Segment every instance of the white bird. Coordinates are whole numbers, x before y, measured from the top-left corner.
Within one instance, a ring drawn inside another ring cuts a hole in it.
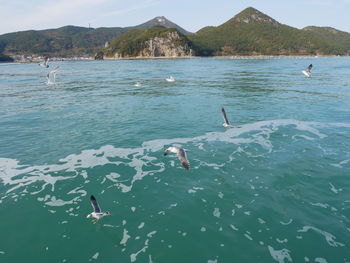
[[[222,109],[221,109],[224,121],[223,126],[226,128],[242,128],[238,126],[234,126],[230,125],[230,124],[227,118],[226,113],[224,108],[222,106]]]
[[[172,76],[168,76],[170,77],[166,78],[166,81],[169,82],[175,82],[175,78]]]
[[[49,67],[48,63],[49,61],[49,57],[46,56],[44,59],[45,59],[45,61],[41,63],[39,63],[39,66],[47,68]]]
[[[90,218],[92,217],[96,219],[91,222],[95,223],[100,219],[105,216],[111,216],[112,214],[110,212],[106,211],[107,212],[102,212],[99,205],[97,201],[93,195],[91,195],[90,198],[90,202],[92,206],[94,211],[92,213],[88,214],[86,218]]]
[[[137,82],[133,85],[136,87],[140,87],[141,85],[141,83],[139,82]]]
[[[166,149],[164,153],[164,156],[166,156],[169,152],[176,153],[178,158],[182,164],[183,167],[187,170],[189,170],[189,161],[188,161],[186,153],[189,150],[183,149],[180,147],[174,146]]]
[[[49,74],[47,74],[47,84],[50,85],[55,84],[55,78],[56,74],[59,70],[59,67],[56,67],[55,69],[49,72]]]

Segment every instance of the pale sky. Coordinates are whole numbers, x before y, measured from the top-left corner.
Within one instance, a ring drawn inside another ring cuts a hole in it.
[[[0,34],[33,29],[37,30],[61,27],[67,25],[71,25],[88,27],[90,23],[93,28],[102,27],[121,27],[134,26],[145,22],[157,16],[164,16],[188,31],[195,32],[206,26],[217,26],[225,22],[244,9],[251,6],[268,15],[280,22],[300,29],[306,26],[330,26],[350,33],[350,0],[209,0],[199,0],[195,1],[187,0],[0,0]]]

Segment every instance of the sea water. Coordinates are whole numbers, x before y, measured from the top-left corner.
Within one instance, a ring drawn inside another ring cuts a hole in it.
[[[350,262],[350,58],[259,58],[241,59],[219,58],[198,58],[194,59],[158,60],[80,61],[51,62],[48,70],[33,64],[0,64],[0,262],[9,263],[36,262],[137,262],[160,263],[185,262],[221,263],[244,262]],[[191,169],[187,172],[174,154],[163,156],[164,149],[176,145],[187,149]],[[113,213],[94,224],[85,216],[93,211],[88,199],[94,194],[103,210]],[[46,74],[56,66],[60,66],[55,85],[46,85]],[[225,108],[229,121],[240,128],[224,129],[221,108]],[[311,62],[314,66],[311,78],[305,78],[302,72]],[[165,80],[170,74],[177,80],[172,84]]]

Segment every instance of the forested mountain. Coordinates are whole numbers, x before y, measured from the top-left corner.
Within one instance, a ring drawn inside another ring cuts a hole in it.
[[[164,34],[164,28],[175,28],[178,35],[173,40],[178,39],[185,42],[196,55],[204,56],[221,55],[350,55],[350,34],[328,27],[307,27],[300,30],[281,23],[253,8],[249,7],[218,27],[208,26],[193,34],[180,27],[164,17],[160,16],[134,27],[92,28],[67,26],[56,29],[24,31],[0,35],[0,53],[11,55],[58,56],[64,57],[79,56],[90,56],[105,47],[104,52],[111,56],[116,53],[129,56],[139,54],[140,50],[144,48],[141,43],[145,44],[145,38],[153,34]],[[161,27],[147,31],[157,25]],[[167,43],[173,45],[171,41]]]
[[[158,16],[142,24],[141,24],[131,28],[136,29],[146,29],[159,25],[168,28],[174,28],[176,29],[183,34],[186,35],[192,34],[176,24],[172,22],[163,16]]]
[[[339,55],[349,54],[349,50],[342,42],[334,41],[333,37],[325,34],[319,34],[312,30],[300,30],[280,23],[268,16],[255,9],[250,7],[241,12],[225,23],[217,27],[207,27],[200,30],[195,34],[189,36],[197,50],[197,54],[202,55]],[[350,33],[348,39],[350,40]]]
[[[97,28],[97,29],[82,27],[70,26],[66,26],[57,29],[53,29],[36,31],[32,30],[5,34],[0,36],[0,51],[5,52],[8,54],[30,54],[56,56],[66,56],[91,55],[108,41],[127,31],[127,29],[117,27],[113,28]]]
[[[169,28],[175,28],[184,34],[190,34],[189,32],[162,16],[159,16],[140,25],[129,27],[114,27],[110,28],[106,27],[98,28],[92,28],[72,26],[65,26],[57,29],[39,30],[31,30],[5,34],[0,36],[0,51],[12,55],[25,55],[58,56],[68,57],[71,56],[77,56],[92,55],[102,47],[109,41],[130,30],[135,29],[147,29],[156,25],[160,25]]]
[[[347,55],[350,55],[350,33],[344,32],[331,27],[323,27],[309,26],[302,29],[305,31],[311,32],[316,34],[322,37],[322,38],[326,38],[329,41],[333,42],[333,45],[338,45],[342,49],[341,53],[347,53]]]

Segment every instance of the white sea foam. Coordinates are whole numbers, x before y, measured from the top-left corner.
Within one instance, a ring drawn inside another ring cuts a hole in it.
[[[328,184],[331,186],[330,190],[335,193],[337,194],[343,190],[340,188],[338,189],[331,183]]]
[[[125,228],[123,231],[123,236],[121,242],[120,240],[120,244],[125,246],[128,240],[128,239],[132,236],[128,235],[128,232]]]
[[[288,219],[290,220],[286,222],[281,221],[279,222],[283,225],[288,225],[292,223],[293,221],[293,219]]]
[[[325,231],[319,229],[315,227],[309,226],[305,226],[301,229],[297,231],[300,232],[309,232],[307,231],[312,230],[324,236],[328,244],[333,247],[344,246],[346,246],[342,243],[338,242],[335,241],[336,237],[333,235]]]
[[[147,236],[147,237],[151,238],[158,232],[156,231],[152,231],[148,233]]]
[[[315,258],[315,262],[320,263],[327,263],[327,260],[323,258],[317,257],[319,258]]]
[[[274,260],[280,263],[284,263],[286,259],[287,260],[290,262],[292,262],[292,259],[290,255],[290,251],[288,249],[284,248],[280,250],[275,250],[272,246],[268,246],[269,251],[271,255]]]
[[[220,218],[221,213],[219,209],[220,208],[214,208],[213,215],[214,216],[218,218]]]
[[[310,203],[311,205],[324,208],[328,208],[330,206],[328,204],[318,203]]]
[[[331,164],[332,166],[340,168],[343,168],[344,166],[345,165],[349,163],[350,163],[350,159],[346,159],[348,160],[344,160],[340,162],[335,164]]]
[[[282,127],[290,127],[296,131],[294,133],[302,132],[302,135],[308,136],[312,138],[324,138],[326,135],[319,131],[317,127],[326,127],[330,124],[326,124],[315,122],[305,122],[287,119],[288,120],[280,120],[262,121],[244,125],[239,129],[230,129],[224,132],[212,132],[199,136],[191,138],[158,139],[144,142],[141,147],[131,148],[118,148],[111,145],[105,145],[98,149],[83,150],[80,154],[71,154],[66,157],[61,159],[55,164],[36,165],[32,166],[28,165],[21,165],[19,160],[7,158],[0,158],[0,182],[6,186],[5,190],[6,197],[18,190],[35,195],[45,190],[49,186],[51,191],[55,193],[55,186],[58,181],[69,180],[74,180],[78,178],[84,179],[83,184],[87,183],[90,176],[96,176],[88,170],[99,166],[110,165],[119,166],[121,164],[130,168],[134,171],[131,175],[126,176],[115,172],[104,175],[104,178],[109,181],[123,193],[130,192],[136,182],[149,175],[153,176],[164,171],[166,166],[164,158],[156,157],[152,154],[161,151],[168,145],[178,145],[191,144],[195,147],[197,147],[196,151],[202,151],[203,145],[209,142],[221,142],[235,144],[237,153],[244,153],[248,156],[255,156],[255,150],[251,154],[248,149],[244,149],[244,145],[254,144],[254,148],[259,147],[266,153],[272,152],[273,146],[270,136],[277,131]],[[199,166],[191,169],[198,169],[202,165],[217,168],[224,167],[228,161],[234,158],[231,153],[223,163],[210,163],[198,158]],[[80,199],[73,199],[61,202],[59,198],[49,201],[47,205],[62,205],[66,202],[75,202]],[[87,194],[81,191],[74,193],[81,197]],[[191,188],[188,192],[193,193],[198,189]],[[15,199],[19,197],[16,195],[11,196]],[[35,184],[35,188],[30,186]],[[122,181],[120,177],[124,177]]]
[[[91,261],[93,258],[93,260],[97,260],[99,255],[99,252],[96,252],[89,261]]]
[[[140,250],[135,253],[131,254],[130,257],[131,262],[135,262],[137,258],[138,254],[142,252],[145,253],[147,248],[148,248],[148,246],[144,246],[144,247],[140,249]]]
[[[253,239],[249,234],[245,233],[244,236],[248,239],[252,241]]]
[[[232,224],[230,224],[230,226],[233,230],[238,231],[239,229]]]

